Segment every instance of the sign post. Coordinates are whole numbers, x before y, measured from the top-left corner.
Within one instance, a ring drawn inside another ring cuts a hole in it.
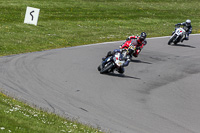
[[[37,25],[39,14],[40,9],[29,7],[27,7],[25,16],[24,23]]]

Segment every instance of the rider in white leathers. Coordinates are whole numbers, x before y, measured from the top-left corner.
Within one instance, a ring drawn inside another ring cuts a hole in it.
[[[193,33],[192,32],[191,20],[187,19],[186,22],[179,23],[174,26],[178,26],[182,25],[185,31],[186,31],[186,35],[185,36],[181,41],[182,42],[185,40],[189,40],[189,34]],[[175,30],[176,30],[176,29],[175,28]]]

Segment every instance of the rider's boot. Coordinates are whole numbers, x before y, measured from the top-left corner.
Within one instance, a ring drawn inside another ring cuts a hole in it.
[[[190,40],[186,37],[182,39],[181,42],[183,42],[185,40]]]

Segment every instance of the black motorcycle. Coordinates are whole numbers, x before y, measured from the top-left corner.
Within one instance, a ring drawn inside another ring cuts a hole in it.
[[[119,52],[117,52],[113,55],[108,57],[103,61],[102,61],[101,65],[98,66],[98,71],[102,74],[113,72],[114,72],[114,70],[118,71],[119,73],[120,67],[123,67],[123,63],[124,64],[127,57],[126,58],[127,54],[127,50],[121,49],[117,51],[121,51]]]

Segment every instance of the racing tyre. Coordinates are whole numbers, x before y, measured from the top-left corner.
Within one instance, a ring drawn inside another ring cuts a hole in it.
[[[180,41],[182,37],[180,35],[174,42],[175,46],[179,41],[180,43]]]
[[[111,70],[113,66],[113,65],[114,64],[110,63],[106,65],[105,66],[105,67],[101,69],[100,73],[102,74],[110,72],[108,71]]]
[[[170,39],[168,42],[168,45],[172,45],[171,44],[177,36],[178,35],[175,35],[171,38]]]
[[[101,65],[99,65],[97,69],[98,69],[99,72],[101,69]]]

